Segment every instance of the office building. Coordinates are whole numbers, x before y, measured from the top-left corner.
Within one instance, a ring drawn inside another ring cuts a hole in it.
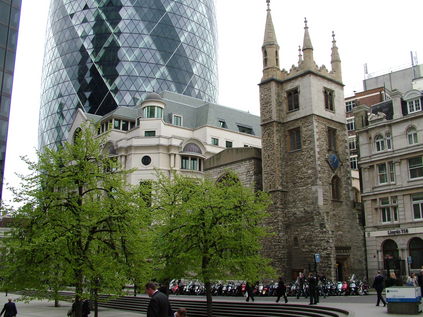
[[[109,113],[119,106],[134,107],[147,96],[147,92],[170,91],[197,98],[209,102],[215,102],[217,98],[217,73],[215,9],[213,0],[201,0],[197,1],[185,0],[178,1],[158,0],[110,0],[100,1],[78,0],[52,0],[48,19],[39,125],[39,147],[57,144],[66,139],[78,107],[88,113],[102,115]]]
[[[5,161],[7,139],[12,92],[13,78],[17,46],[19,22],[20,18],[21,0],[0,0],[0,174],[0,201],[2,197],[3,180]]]
[[[76,117],[70,130],[70,139],[81,124],[89,120],[93,125],[97,125],[97,134],[101,135],[108,132],[107,152],[118,159],[124,169],[134,169],[128,180],[130,184],[136,184],[157,178],[157,170],[168,176],[174,171],[184,175],[196,177],[203,177],[205,172],[205,160],[227,148],[261,148],[261,135],[260,118],[250,113],[203,101],[199,99],[171,92],[163,92],[159,94],[151,93],[135,107],[120,107],[102,116],[90,114],[78,109]]]
[[[354,109],[357,137],[359,148],[359,166],[362,178],[362,200],[365,212],[365,233],[369,276],[374,276],[378,270],[395,271],[399,277],[417,271],[423,266],[423,114],[422,108],[423,102],[423,91],[419,89],[412,89],[404,93],[394,90],[391,94],[390,99],[370,106],[360,105]]]

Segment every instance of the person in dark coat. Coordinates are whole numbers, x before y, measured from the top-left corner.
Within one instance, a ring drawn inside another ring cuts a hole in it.
[[[423,268],[422,268],[419,275],[417,277],[417,281],[419,287],[420,285],[421,290],[421,294],[423,297]]]
[[[5,303],[5,304],[1,312],[0,313],[0,317],[4,312],[4,317],[13,317],[17,315],[17,311],[15,303],[14,302],[13,303],[11,298],[9,298],[7,303]]]
[[[88,301],[87,299],[82,302],[82,317],[88,317],[89,313],[90,315],[90,310],[89,299]]]
[[[386,305],[386,303],[382,296],[382,292],[384,288],[384,278],[380,273],[380,271],[378,271],[376,277],[374,278],[373,287],[376,290],[377,294],[377,301],[376,306],[379,306],[380,302],[381,301],[385,307]]]
[[[173,316],[173,312],[169,301],[167,296],[156,289],[156,285],[151,282],[146,284],[145,288],[147,295],[151,298],[147,310],[147,317],[166,317]]]
[[[246,288],[247,296],[246,301],[249,302],[250,297],[253,303],[254,301],[254,289],[250,283],[248,281],[246,284]]]
[[[276,289],[276,294],[277,296],[276,303],[278,303],[281,297],[284,297],[285,303],[288,303],[288,300],[286,294],[286,287],[282,278],[280,278],[278,282],[278,285]]]
[[[311,273],[310,272],[307,280],[309,288],[309,291],[310,301],[309,305],[317,304],[317,299],[316,295],[317,289],[317,285],[318,283],[316,277]]]

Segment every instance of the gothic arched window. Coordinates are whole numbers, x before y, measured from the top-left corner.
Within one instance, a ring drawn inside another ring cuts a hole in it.
[[[339,177],[335,175],[332,179],[331,183],[332,197],[333,200],[340,200],[341,198],[341,182]]]

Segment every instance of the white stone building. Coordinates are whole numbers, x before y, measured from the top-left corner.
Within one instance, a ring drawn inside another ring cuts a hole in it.
[[[362,197],[365,213],[365,228],[368,269],[369,276],[374,276],[377,270],[395,270],[397,274],[404,276],[411,271],[416,271],[422,267],[423,263],[423,113],[423,95],[421,90],[414,89],[402,94],[397,91],[391,94],[392,99],[374,105],[370,108],[366,106],[358,106],[354,109],[355,121],[359,146],[359,164],[362,180]]]
[[[143,181],[156,179],[157,174],[156,170],[166,173],[177,171],[184,174],[201,176],[204,172],[204,160],[227,148],[238,147],[261,147],[261,133],[259,117],[246,112],[210,103],[194,98],[170,92],[164,92],[160,94],[151,93],[137,107],[119,107],[115,110],[103,116],[92,115],[79,110],[70,131],[70,136],[74,135],[75,130],[85,121],[89,120],[94,124],[98,124],[98,135],[110,131],[108,148],[109,154],[117,157],[125,169],[136,169],[130,176],[129,183],[136,184]]]

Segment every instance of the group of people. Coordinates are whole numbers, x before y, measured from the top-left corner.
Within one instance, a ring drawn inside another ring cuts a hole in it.
[[[382,295],[383,289],[387,287],[398,286],[402,286],[402,281],[396,277],[395,272],[391,272],[387,278],[383,276],[379,270],[374,278],[373,287],[377,293],[377,299],[376,306],[380,306],[381,302],[385,308],[386,302]],[[412,273],[407,277],[406,284],[407,286],[420,287],[421,289],[421,294],[423,294],[423,267],[419,274]]]

